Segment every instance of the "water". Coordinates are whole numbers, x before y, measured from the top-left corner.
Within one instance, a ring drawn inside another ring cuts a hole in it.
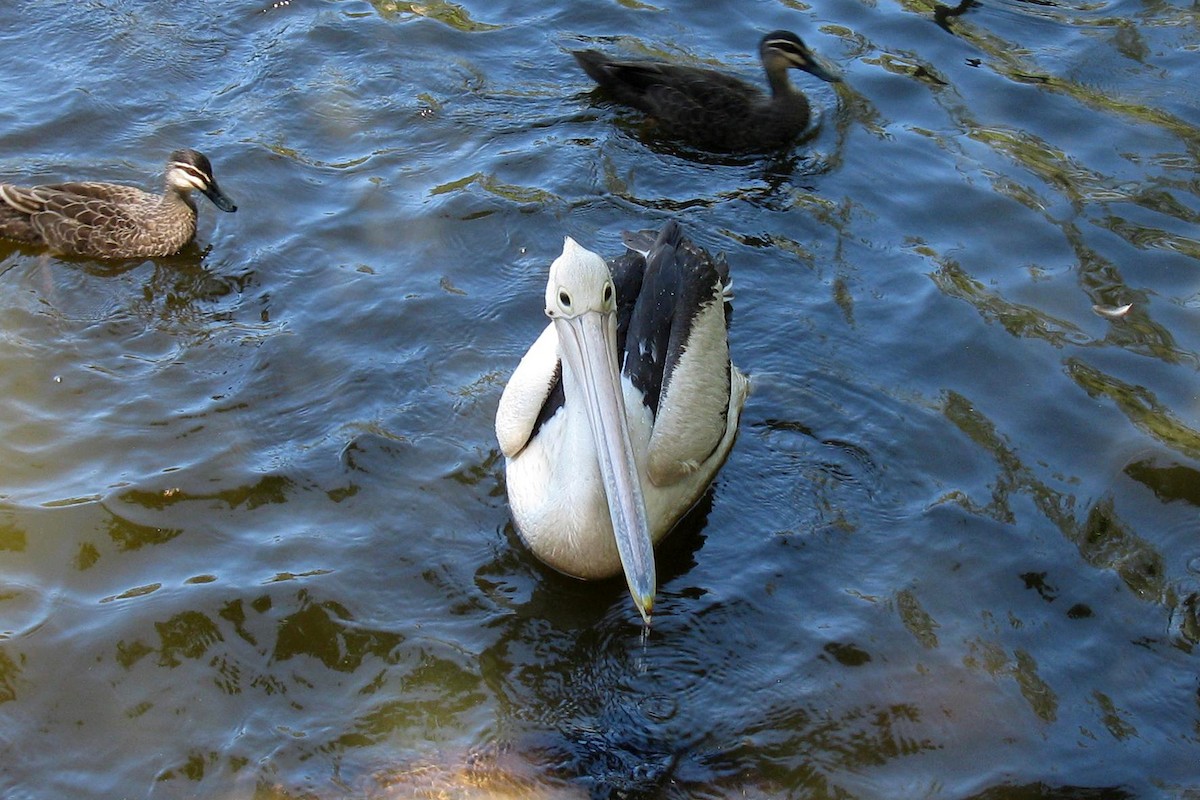
[[[0,788],[5,798],[686,797],[894,798],[1191,797],[1200,791],[1200,391],[1198,7],[1185,2],[983,2],[947,17],[925,2],[566,3],[306,2],[211,4],[46,1],[13,5],[0,22],[0,177],[25,182],[85,178],[154,185],[168,152],[182,145],[206,151],[239,212],[223,215],[202,201],[198,242],[174,258],[107,264],[0,243]],[[565,235],[615,254],[621,229],[653,226],[673,215],[706,247],[727,252],[737,286],[731,349],[754,383],[738,442],[712,493],[660,550],[658,616],[646,637],[621,581],[587,586],[546,572],[520,545],[509,522],[492,419],[504,380],[540,329],[544,273]],[[582,46],[716,63],[754,77],[759,34],[789,27],[846,73],[840,88],[802,77],[822,124],[787,160],[714,161],[647,138],[636,117],[593,99],[567,51]],[[1127,316],[1111,320],[1092,309],[1131,303]]]

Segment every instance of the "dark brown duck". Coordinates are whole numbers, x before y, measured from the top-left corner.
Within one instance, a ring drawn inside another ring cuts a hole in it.
[[[572,53],[586,73],[616,100],[651,115],[665,135],[713,152],[763,152],[782,148],[792,143],[808,127],[812,114],[807,98],[790,84],[787,69],[800,69],[828,82],[836,82],[842,79],[817,59],[796,34],[781,30],[765,34],[760,43],[760,55],[770,89],[769,95],[738,77],[710,69],[659,62],[614,60],[593,49]]]

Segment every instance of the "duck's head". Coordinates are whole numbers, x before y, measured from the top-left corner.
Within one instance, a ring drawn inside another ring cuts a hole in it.
[[[838,82],[843,79],[836,68],[813,53],[796,34],[785,30],[777,30],[765,35],[760,43],[760,56],[768,73],[781,72],[788,68],[800,69],[828,82]]]
[[[210,161],[204,154],[191,149],[181,149],[172,153],[166,167],[165,180],[168,186],[185,195],[193,191],[199,191],[211,200],[216,207],[225,212],[235,212],[237,207],[230,198],[222,192],[215,179]]]

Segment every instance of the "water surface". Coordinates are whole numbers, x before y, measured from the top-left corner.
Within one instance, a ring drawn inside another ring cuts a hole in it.
[[[938,798],[1189,797],[1200,791],[1200,391],[1199,13],[1189,2],[979,2],[949,10],[927,2],[331,2],[184,4],[49,1],[17,4],[0,19],[0,178],[28,183],[80,178],[156,185],[167,153],[183,145],[206,151],[239,212],[221,215],[202,200],[198,241],[174,258],[115,263],[59,258],[0,242],[0,793],[9,798],[685,797]],[[620,580],[588,586],[550,573],[523,549],[510,523],[492,420],[503,382],[541,328],[544,276],[565,235],[614,255],[622,232],[673,218],[730,262],[737,288],[730,348],[754,383],[737,443],[712,492],[660,549],[658,614],[647,636]],[[846,73],[838,88],[799,76],[821,116],[813,135],[784,158],[710,159],[654,139],[637,117],[596,97],[568,53],[579,46],[721,66],[757,80],[756,40],[771,29],[790,28]]]

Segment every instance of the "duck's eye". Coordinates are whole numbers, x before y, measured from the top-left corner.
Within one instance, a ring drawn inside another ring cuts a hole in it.
[[[613,287],[611,283],[605,285],[603,298],[605,305],[611,302],[613,295]]]
[[[565,290],[561,290],[558,298],[561,306],[568,309],[571,305],[571,301],[570,296]]]

